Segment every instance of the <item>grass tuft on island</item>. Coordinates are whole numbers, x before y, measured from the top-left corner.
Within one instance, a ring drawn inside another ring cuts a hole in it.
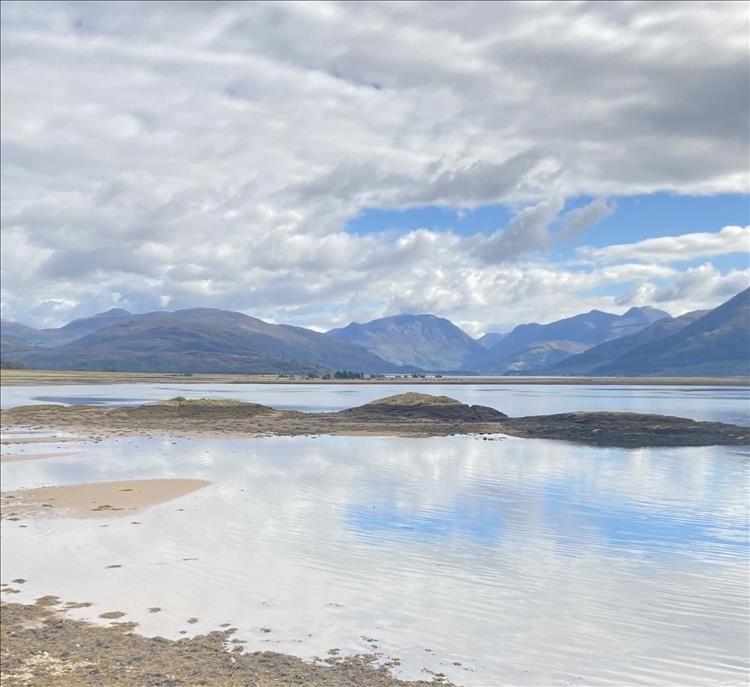
[[[44,427],[97,436],[129,435],[216,436],[250,436],[353,435],[422,437],[460,434],[504,434],[526,438],[555,439],[606,447],[750,445],[750,428],[715,422],[699,422],[685,418],[626,412],[582,412],[512,418],[494,408],[478,405],[467,405],[449,397],[415,393],[391,396],[360,406],[336,412],[310,413],[277,410],[257,403],[208,399],[175,399],[133,407],[35,405],[18,407],[2,412],[0,419],[3,429]]]

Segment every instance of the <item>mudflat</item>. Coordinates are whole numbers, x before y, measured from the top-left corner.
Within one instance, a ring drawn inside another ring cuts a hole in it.
[[[145,480],[128,480],[45,487],[2,492],[0,496],[0,518],[14,520],[44,517],[108,518],[132,515],[139,510],[175,499],[200,489],[208,485],[209,481],[193,479],[149,479]]]
[[[700,422],[685,418],[636,413],[610,412],[586,412],[512,418],[491,407],[464,404],[449,397],[415,393],[407,393],[388,397],[357,407],[336,412],[310,413],[277,410],[260,404],[226,400],[192,400],[176,399],[133,407],[35,405],[18,407],[1,412],[0,419],[3,429],[44,427],[80,433],[85,438],[132,435],[209,436],[257,436],[348,435],[423,437],[463,434],[504,434],[527,438],[556,439],[599,446],[622,447],[736,445],[750,444],[750,428],[715,422]]]
[[[450,684],[437,673],[432,681],[405,682],[394,677],[390,670],[398,665],[397,660],[377,664],[378,655],[341,657],[335,648],[323,659],[310,662],[293,656],[270,652],[244,652],[240,644],[232,644],[232,628],[175,641],[157,637],[144,637],[134,633],[135,623],[117,621],[106,627],[64,617],[55,597],[42,597],[36,605],[3,603],[0,626],[0,669],[3,687],[102,687],[144,687],[150,685],[211,685],[215,687],[301,687],[422,687]],[[108,617],[119,618],[121,614],[112,612]]]

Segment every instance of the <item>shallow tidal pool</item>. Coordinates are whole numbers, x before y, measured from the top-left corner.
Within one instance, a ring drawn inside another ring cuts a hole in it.
[[[749,451],[743,448],[605,449],[541,440],[465,437],[418,439],[346,437],[278,437],[232,440],[131,438],[64,444],[65,456],[2,464],[2,490],[124,479],[187,478],[210,480],[209,487],[126,517],[3,521],[1,582],[27,579],[7,601],[30,601],[47,594],[95,604],[70,614],[95,621],[102,612],[121,611],[145,634],[176,638],[209,631],[228,623],[248,650],[265,649],[312,657],[337,647],[343,652],[378,652],[401,659],[400,676],[423,677],[422,668],[444,673],[458,684],[481,686],[509,684],[746,684],[749,675],[748,490]]]

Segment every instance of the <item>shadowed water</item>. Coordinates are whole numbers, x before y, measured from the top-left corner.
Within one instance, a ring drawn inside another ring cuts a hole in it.
[[[187,477],[213,480],[206,489],[125,519],[53,520],[25,523],[2,521],[2,583],[19,577],[29,580],[12,599],[29,600],[51,592],[67,600],[96,602],[77,614],[92,619],[104,611],[123,610],[145,633],[177,637],[232,624],[250,649],[271,649],[311,657],[335,647],[347,651],[377,650],[402,659],[402,675],[416,677],[427,667],[466,685],[537,684],[746,684],[748,679],[748,450],[740,448],[603,449],[539,440],[463,437],[424,439],[331,437],[227,440],[110,439],[95,445],[76,445],[77,456],[2,465],[3,489],[128,478]]]
[[[514,416],[580,411],[628,411],[680,416],[700,420],[720,421],[744,425],[750,424],[750,387],[570,385],[484,385],[480,384],[454,385],[428,384],[421,385],[387,384],[370,385],[354,384],[319,385],[311,384],[115,384],[111,385],[77,385],[0,387],[1,408],[37,403],[129,405],[168,399],[178,395],[187,398],[226,398],[261,403],[275,408],[305,411],[334,411],[363,404],[390,395],[413,391],[453,397],[464,403],[487,405]]]

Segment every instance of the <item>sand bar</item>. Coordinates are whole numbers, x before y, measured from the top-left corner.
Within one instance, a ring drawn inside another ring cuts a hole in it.
[[[0,463],[6,463],[15,462],[36,460],[52,458],[62,458],[80,455],[72,452],[41,452],[39,453],[30,453],[12,454],[4,453],[0,454]]]
[[[83,440],[79,437],[69,437],[41,436],[37,437],[29,436],[14,438],[8,434],[4,434],[3,438],[0,441],[0,445],[21,445],[32,444],[53,443],[76,442]]]
[[[30,519],[55,517],[100,518],[122,517],[152,506],[167,502],[198,490],[208,485],[209,481],[192,479],[149,479],[145,480],[127,480],[35,488],[4,492],[0,496],[2,507],[0,513],[3,519]]]

